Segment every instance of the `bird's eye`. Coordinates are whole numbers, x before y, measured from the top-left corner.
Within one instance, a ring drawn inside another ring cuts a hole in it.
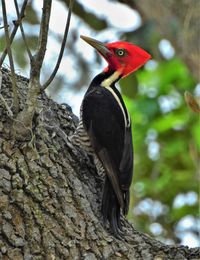
[[[121,57],[123,57],[126,53],[124,49],[117,49],[116,52],[117,55]]]

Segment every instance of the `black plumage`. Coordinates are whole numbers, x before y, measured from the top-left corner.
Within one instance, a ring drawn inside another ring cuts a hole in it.
[[[84,97],[82,104],[82,118],[83,126],[87,133],[91,144],[95,153],[101,162],[106,172],[102,201],[102,212],[104,220],[105,221],[109,220],[111,229],[115,236],[119,236],[121,227],[120,220],[120,215],[121,209],[125,216],[128,212],[130,195],[129,190],[132,178],[133,170],[133,151],[131,129],[131,123],[125,124],[130,121],[125,105],[119,92],[115,86],[115,82],[119,80],[120,76],[112,82],[108,87],[102,86],[103,81],[109,78],[113,75],[113,71],[108,72],[103,72],[95,77],[89,87]]]

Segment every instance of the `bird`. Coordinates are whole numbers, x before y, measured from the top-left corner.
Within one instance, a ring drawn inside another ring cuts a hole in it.
[[[70,137],[70,141],[76,145],[85,149],[87,153],[96,157],[98,162],[103,168],[105,172],[105,176],[104,185],[102,193],[101,211],[104,223],[109,223],[111,232],[116,238],[120,238],[123,234],[121,222],[121,214],[126,216],[129,210],[130,196],[130,186],[132,181],[133,171],[133,162],[134,158],[133,153],[131,122],[130,116],[120,93],[115,84],[122,78],[127,76],[141,67],[151,58],[151,55],[140,47],[128,42],[120,41],[108,43],[104,43],[90,37],[81,35],[80,38],[93,47],[107,62],[108,66],[92,80],[84,96],[80,110],[80,120],[74,134]]]

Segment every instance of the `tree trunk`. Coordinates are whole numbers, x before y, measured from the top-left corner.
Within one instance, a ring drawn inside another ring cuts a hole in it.
[[[182,246],[167,246],[137,231],[123,218],[123,224],[125,232],[125,240],[117,240],[103,227],[100,212],[101,197],[103,180],[97,176],[93,160],[80,150],[70,150],[65,141],[65,136],[74,131],[78,119],[73,115],[69,106],[56,104],[43,93],[38,99],[37,109],[33,121],[33,129],[29,129],[31,134],[31,140],[16,141],[12,133],[13,119],[9,117],[8,112],[0,98],[0,210],[0,259],[92,259],[179,259],[200,259],[200,248],[190,248]],[[2,95],[8,106],[12,106],[11,83],[9,71],[3,70],[3,78],[0,90]],[[28,80],[17,75],[21,110],[26,97]]]

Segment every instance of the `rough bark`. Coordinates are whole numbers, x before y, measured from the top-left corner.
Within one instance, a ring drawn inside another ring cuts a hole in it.
[[[15,141],[11,134],[12,121],[4,105],[0,99],[0,221],[0,259],[106,259],[193,259],[200,259],[200,249],[181,246],[167,246],[134,229],[127,221],[123,219],[125,234],[124,240],[117,240],[103,227],[100,212],[101,193],[103,180],[97,176],[93,161],[82,150],[71,150],[65,143],[63,132],[67,135],[74,130],[78,120],[67,105],[58,105],[43,93],[38,99],[38,104],[33,123],[33,127],[30,131],[31,139],[27,141]],[[9,106],[12,102],[10,73],[4,70],[1,93]],[[27,91],[28,80],[17,75],[17,83],[19,87],[20,109],[23,109],[24,102]]]

